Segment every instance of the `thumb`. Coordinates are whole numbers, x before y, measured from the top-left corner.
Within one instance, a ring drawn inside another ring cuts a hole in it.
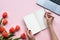
[[[29,30],[29,33],[32,37],[33,35],[33,34],[31,30]]]

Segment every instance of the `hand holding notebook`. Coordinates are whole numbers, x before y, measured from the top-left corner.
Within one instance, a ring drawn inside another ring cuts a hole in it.
[[[45,12],[43,8],[41,9],[36,12],[30,14],[24,17],[24,20],[26,25],[28,29],[32,31],[33,34],[35,34],[47,28],[46,23],[46,21],[44,17]]]

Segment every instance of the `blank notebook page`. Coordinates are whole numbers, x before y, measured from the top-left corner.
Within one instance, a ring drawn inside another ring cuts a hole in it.
[[[44,17],[45,12],[44,9],[40,9],[42,10],[39,10],[35,12],[25,16],[24,19],[26,25],[28,29],[32,31],[33,34],[35,34],[47,28],[46,25]]]

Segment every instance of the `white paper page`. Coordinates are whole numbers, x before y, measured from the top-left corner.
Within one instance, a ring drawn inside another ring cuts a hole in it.
[[[39,10],[34,14],[40,26],[40,31],[46,29],[44,28],[48,28],[47,27],[46,21],[44,17],[45,13],[44,9],[42,8],[43,9]]]
[[[47,28],[45,24],[44,15],[45,14],[44,9],[42,9],[34,13],[32,13],[24,17],[24,20],[28,29],[32,31],[33,34],[35,34],[39,32],[40,31],[45,30],[43,29]]]
[[[30,14],[24,17],[24,20],[26,24],[28,29],[32,31],[33,35],[34,34],[40,31],[40,28],[37,20],[33,12],[32,14]]]

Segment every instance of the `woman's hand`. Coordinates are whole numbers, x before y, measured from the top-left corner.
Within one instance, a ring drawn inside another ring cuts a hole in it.
[[[29,31],[28,28],[26,32],[28,38],[30,39],[28,40],[35,40],[35,39],[30,29]]]
[[[50,15],[52,14],[48,12],[46,12],[44,16],[46,19],[48,27],[50,25],[52,25],[54,17]]]
[[[47,22],[47,26],[48,25],[51,37],[51,40],[58,40],[58,39],[53,29],[53,26],[52,25],[54,17],[50,15],[52,14],[48,12],[46,12],[45,17]]]

